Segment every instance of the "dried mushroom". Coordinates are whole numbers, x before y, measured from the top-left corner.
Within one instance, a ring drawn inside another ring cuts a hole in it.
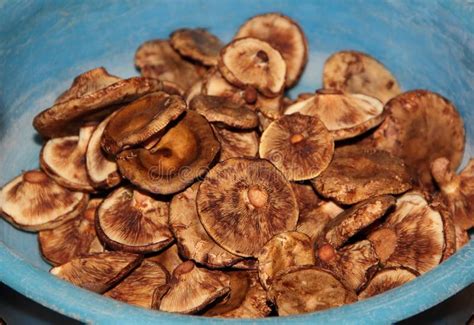
[[[455,225],[456,245],[456,251],[460,250],[461,248],[469,242],[470,238],[469,233],[460,227],[456,225]]]
[[[116,154],[123,150],[138,144],[142,143],[146,140],[163,133],[167,125],[178,118],[186,110],[186,103],[181,97],[174,95],[169,95],[164,92],[157,92],[143,97],[129,104],[121,109],[114,115],[105,128],[102,138],[102,148],[107,152],[111,154]]]
[[[79,136],[71,136],[51,139],[46,142],[41,151],[40,156],[40,164],[45,173],[61,185],[65,187],[73,190],[90,191],[94,190],[89,179],[86,167],[86,152],[89,141],[95,128],[94,124],[81,127]]]
[[[122,252],[105,252],[76,258],[62,265],[54,267],[50,270],[50,273],[79,287],[99,293],[103,293],[119,282],[141,263],[142,257],[139,255]]]
[[[437,193],[430,197],[430,204],[433,209],[439,212],[442,218],[443,224],[445,244],[444,247],[442,261],[446,260],[456,252],[456,226],[454,222],[452,214],[450,210],[443,200],[441,193]]]
[[[123,302],[142,307],[151,308],[152,306],[154,294],[158,295],[158,290],[162,291],[162,295],[164,295],[168,289],[168,284],[170,275],[167,270],[163,268],[160,264],[145,260],[142,264],[130,273],[130,274],[114,287],[104,294],[106,296]]]
[[[316,267],[307,266],[305,267],[292,269],[276,278],[273,282],[268,293],[269,299],[277,306],[278,315],[283,316],[319,311],[339,306],[357,301],[357,297],[354,291],[347,288],[330,272]]]
[[[298,80],[303,71],[308,59],[308,43],[304,34],[300,26],[294,21],[288,17],[278,13],[268,13],[261,15],[255,16],[242,25],[234,38],[251,37],[256,38],[268,42],[274,48],[280,52],[286,62],[287,70],[287,74],[286,87],[292,87]]]
[[[285,109],[285,115],[297,113],[318,117],[332,134],[335,140],[340,140],[354,137],[363,133],[381,124],[385,116],[382,102],[375,98],[360,94],[352,94],[330,89],[317,90],[316,95],[304,100],[298,101]]]
[[[259,137],[256,131],[250,130],[229,130],[224,128],[214,127],[215,134],[217,138],[221,145],[221,149],[219,159],[219,161],[223,161],[230,158],[249,157],[256,157],[258,153],[259,143]]]
[[[283,58],[279,52],[266,42],[253,38],[242,38],[233,41],[226,46],[221,52],[218,66],[220,71],[225,79],[232,84],[240,88],[253,87],[267,97],[276,97],[281,93],[285,85],[286,71],[286,64]]]
[[[315,257],[313,247],[310,238],[305,234],[297,232],[285,232],[275,236],[266,243],[258,254],[257,256],[258,262],[258,272],[261,283],[266,290],[272,285],[272,281],[280,274],[284,272],[291,267],[309,265],[315,265]]]
[[[230,266],[243,259],[242,257],[232,254],[220,247],[207,233],[203,227],[199,218],[196,206],[196,198],[200,182],[194,184],[183,192],[175,195],[172,200],[170,206],[170,213],[169,224],[176,238],[179,249],[184,257],[211,268],[226,267]]]
[[[188,90],[185,94],[184,97],[186,100],[186,104],[189,106],[190,103],[193,98],[201,94],[203,89],[203,81],[201,80],[197,82],[190,88]]]
[[[336,149],[333,159],[326,170],[318,177],[311,181],[318,193],[324,196],[343,204],[353,204],[378,195],[391,194],[399,194],[407,191],[412,187],[411,180],[405,165],[403,161],[385,151],[380,150],[368,149],[358,146],[347,146]]]
[[[290,185],[283,175],[272,164],[265,160],[245,158],[231,158],[216,165],[206,176],[199,189],[197,197],[197,206],[200,219],[206,231],[220,246],[237,255],[246,257],[255,256],[267,241],[277,234],[295,229],[298,217],[298,209],[296,200]]]
[[[403,159],[411,173],[421,185],[429,189],[433,188],[430,165],[436,158],[445,157],[451,162],[451,167],[454,171],[459,165],[463,155],[465,143],[465,132],[462,119],[454,105],[446,99],[438,94],[423,90],[413,90],[402,94],[392,99],[385,107],[387,117],[381,125],[372,136],[376,148],[386,150]]]
[[[96,224],[97,233],[101,240],[113,249],[131,252],[141,253],[158,251],[169,245],[174,239],[172,234],[168,226],[169,210],[168,203],[154,198],[148,195],[130,187],[124,187],[116,190],[104,200],[97,211]]]
[[[218,70],[212,69],[204,79],[202,87],[202,94],[210,96],[216,96],[223,97],[227,98],[231,100],[236,104],[242,105],[249,104],[254,104],[257,99],[257,94],[254,88],[247,88],[253,90],[246,95],[245,90],[239,88],[234,86],[227,81]],[[250,103],[246,102],[250,100]]]
[[[228,275],[219,271],[211,271],[201,268],[196,267],[192,261],[186,261],[178,266],[173,272],[169,285],[169,290],[160,300],[154,302],[154,306],[158,308],[162,311],[173,312],[188,314],[193,314],[203,309],[217,299],[228,294],[230,290],[230,280]]]
[[[0,196],[0,214],[8,221],[15,226],[23,230],[32,231],[37,231],[47,229],[52,229],[80,215],[86,208],[88,200],[88,195],[84,193],[71,191],[61,186],[47,176],[44,172],[37,170],[32,170],[24,173],[8,183],[1,189]]]
[[[216,36],[210,33],[205,29],[200,28],[192,29],[188,29],[179,29],[173,32],[170,36],[170,45],[183,56],[187,57],[208,66],[213,66],[217,65],[219,53],[224,45]]]
[[[289,180],[304,180],[311,179],[317,176],[326,169],[331,161],[334,151],[334,143],[333,138],[324,125],[317,117],[307,116],[296,113],[297,114],[287,115],[271,123],[262,134],[259,150],[260,157],[270,160]]]
[[[174,244],[156,254],[147,257],[145,259],[159,264],[166,268],[167,271],[171,274],[176,267],[184,261],[179,254],[178,248],[176,244]]]
[[[328,58],[324,64],[323,77],[323,84],[324,88],[333,88],[350,92],[363,94],[377,98],[386,103],[401,92],[398,82],[388,69],[381,63],[372,57],[365,53],[354,51],[341,51],[335,53]]]
[[[206,173],[208,168],[220,150],[220,145],[213,132],[211,127],[204,117],[194,111],[187,111],[184,117],[167,131],[155,146],[149,150],[141,148],[122,151],[117,157],[117,161],[121,174],[137,186],[152,193],[163,194],[173,194],[185,188],[197,178]]]
[[[368,238],[374,245],[377,253],[383,265],[388,266],[399,266],[408,267],[422,274],[428,271],[440,263],[442,259],[445,246],[445,241],[443,219],[440,213],[432,208],[421,194],[413,192],[414,193],[408,193],[397,199],[396,207],[395,211],[388,215],[387,219],[382,226],[370,234]]]
[[[419,275],[414,271],[410,270],[406,268],[398,267],[394,267],[392,268],[387,268],[383,269],[376,273],[365,288],[359,294],[359,299],[365,299],[385,292],[400,286],[406,283],[415,279]]]

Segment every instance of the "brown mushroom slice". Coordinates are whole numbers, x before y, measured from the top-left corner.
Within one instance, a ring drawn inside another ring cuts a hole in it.
[[[173,82],[185,91],[187,90],[200,79],[200,77],[195,66],[191,63],[185,60],[173,49],[168,40],[152,40],[144,43],[138,48],[135,54],[135,65],[140,71],[143,76],[160,80]]]
[[[94,226],[95,213],[102,199],[93,199],[90,200],[84,213],[77,217],[53,229],[40,231],[38,235],[39,248],[44,259],[53,265],[60,265],[66,263],[72,259],[89,253],[93,241],[97,238]]]
[[[375,98],[360,94],[354,94],[344,93],[338,90],[325,89],[317,91],[317,94],[309,98],[298,102],[288,107],[285,111],[286,115],[297,113],[318,117],[332,134],[335,140],[339,140],[351,138],[360,135],[382,123],[385,116],[382,102]]]
[[[386,150],[403,159],[412,175],[417,179],[422,186],[429,189],[433,189],[432,177],[430,171],[430,165],[436,158],[445,157],[450,161],[452,170],[458,169],[463,155],[465,143],[465,131],[461,117],[453,104],[439,94],[424,90],[413,90],[402,94],[392,99],[385,107],[387,117],[381,125],[372,136],[375,147],[381,149]]]
[[[305,234],[297,232],[285,232],[275,236],[266,243],[258,254],[258,270],[260,281],[265,289],[268,290],[271,285],[273,280],[280,274],[284,272],[291,267],[309,265],[314,265],[316,261],[312,244],[310,238]]]
[[[0,196],[0,214],[9,222],[13,225],[23,230],[32,231],[36,231],[48,229],[52,229],[80,215],[86,208],[88,200],[88,195],[84,193],[71,191],[61,186],[51,179],[43,172],[39,170],[32,170],[26,172],[12,180],[1,189]]]
[[[132,149],[121,152],[117,157],[117,161],[121,174],[137,186],[150,192],[160,194],[172,194],[184,189],[196,179],[206,173],[209,166],[217,155],[220,149],[220,145],[206,119],[196,112],[187,111],[184,117],[176,125],[172,126],[154,147],[149,150],[143,149]]]
[[[227,267],[232,265],[241,260],[243,258],[232,254],[220,247],[207,233],[202,225],[197,212],[196,203],[196,198],[200,182],[194,184],[183,192],[175,195],[172,200],[170,206],[170,211],[169,224],[176,238],[180,251],[185,258],[194,260],[196,262],[211,268]]]
[[[170,36],[170,43],[173,48],[183,56],[184,56],[199,62],[207,66],[213,66],[217,65],[219,53],[224,45],[216,36],[210,33],[205,29],[201,28],[189,29],[185,28],[183,29],[179,29],[173,32]]]
[[[40,113],[34,118],[33,125],[38,132],[43,136],[47,138],[59,137],[77,134],[80,127],[88,122],[98,122],[102,120],[112,112],[118,109],[120,105],[134,100],[143,96],[149,93],[158,91],[162,89],[162,83],[158,80],[140,77],[135,77],[118,81],[101,89],[87,93],[80,97],[70,99],[56,104]]]
[[[287,72],[286,87],[288,88],[295,85],[303,71],[308,59],[308,43],[301,27],[294,21],[288,17],[278,13],[268,13],[261,15],[255,16],[242,25],[234,38],[253,37],[268,42],[274,48],[280,52],[286,62],[287,68]]]
[[[357,297],[354,291],[347,288],[330,272],[316,267],[307,266],[289,270],[274,280],[268,294],[269,299],[276,305],[279,316],[284,316],[319,311],[348,304],[357,301]]]
[[[407,193],[397,199],[396,209],[387,218],[384,224],[380,228],[369,234],[368,238],[374,245],[377,253],[383,265],[388,266],[399,266],[408,267],[422,274],[428,271],[439,264],[443,256],[445,241],[442,215],[432,208],[421,194],[417,193]]]
[[[195,313],[203,309],[217,299],[228,294],[230,290],[230,280],[228,275],[219,271],[210,271],[203,268],[199,268],[191,261],[186,261],[178,266],[174,271],[171,279],[169,291],[162,297],[161,301],[154,303],[155,307],[159,306],[159,310],[163,311],[190,314]]]
[[[285,85],[286,71],[286,64],[281,54],[268,43],[254,38],[242,38],[233,41],[226,46],[221,52],[218,67],[224,78],[229,82],[240,88],[253,87],[267,97],[275,97],[281,94]]]
[[[234,130],[229,130],[224,128],[214,127],[215,134],[217,138],[221,145],[221,149],[219,159],[219,161],[223,161],[230,158],[249,157],[256,157],[258,153],[259,141],[259,137],[256,131]]]
[[[197,197],[197,206],[200,219],[206,231],[220,246],[234,254],[245,257],[251,257],[256,255],[267,241],[277,234],[295,229],[298,217],[298,209],[296,199],[289,183],[285,178],[270,162],[261,159],[241,158],[231,158],[217,164],[206,176],[199,189]]]
[[[392,268],[386,268],[381,270],[375,274],[366,287],[366,288],[359,293],[359,299],[365,299],[385,292],[400,286],[406,283],[415,279],[419,275],[414,271],[410,270],[406,268],[398,267]]]
[[[400,87],[397,81],[390,71],[381,63],[374,58],[365,53],[354,51],[341,51],[333,54],[325,61],[323,72],[323,87],[337,89],[354,93],[359,93],[378,98],[384,103],[401,93]]]
[[[99,293],[103,293],[119,282],[141,263],[142,257],[139,255],[122,252],[105,252],[76,258],[62,265],[54,267],[50,270],[50,273],[79,287]]]
[[[103,149],[107,152],[114,155],[123,150],[144,142],[146,140],[163,132],[167,125],[178,118],[186,110],[186,102],[179,96],[173,95],[169,95],[164,92],[157,92],[143,97],[129,104],[118,111],[109,122],[104,130],[101,142]]]
[[[130,304],[146,308],[152,308],[153,298],[155,291],[161,289],[164,294],[168,289],[168,284],[170,276],[167,270],[159,264],[146,260],[142,262],[142,264],[130,273],[130,274],[114,287],[105,293],[104,296],[111,298]]]
[[[40,165],[47,175],[63,186],[72,190],[89,191],[89,192],[94,190],[89,179],[86,167],[86,152],[89,141],[96,126],[91,125],[81,127],[79,136],[71,136],[51,139],[46,142],[41,151],[40,156]]]
[[[164,267],[165,267],[167,271],[171,274],[176,267],[184,261],[179,254],[178,247],[175,243],[164,250],[154,255],[149,256],[145,259],[153,262],[158,263]]]
[[[250,129],[255,128],[258,124],[258,118],[255,112],[241,105],[236,104],[231,100],[225,97],[202,95],[197,95],[190,103],[189,107],[205,117],[209,122],[214,123],[222,124],[229,127],[240,129]]]
[[[304,180],[311,179],[317,176],[326,169],[331,161],[334,151],[334,141],[324,124],[316,117],[297,114],[287,115],[271,123],[262,135],[259,148],[259,153],[261,157],[269,160],[286,176],[288,180]]]
[[[96,224],[97,233],[101,240],[113,249],[131,252],[141,253],[158,251],[168,246],[174,239],[168,225],[169,211],[168,202],[161,201],[130,187],[123,187],[116,190],[104,200],[97,211]]]
[[[412,187],[411,180],[405,165],[402,160],[382,150],[367,149],[360,146],[351,145],[336,149],[333,159],[326,170],[317,177],[311,181],[317,192],[325,197],[333,199],[339,203],[346,204],[353,204],[378,195],[391,194],[399,194],[407,191]]]

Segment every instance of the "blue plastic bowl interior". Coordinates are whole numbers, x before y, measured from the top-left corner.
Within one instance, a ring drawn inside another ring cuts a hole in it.
[[[291,94],[320,88],[323,62],[331,52],[343,49],[354,49],[367,52],[384,62],[397,77],[404,89],[424,88],[439,92],[454,102],[464,117],[467,131],[467,145],[465,158],[473,156],[474,124],[474,6],[471,2],[453,1],[430,2],[424,1],[349,1],[230,1],[211,0],[201,1],[15,1],[7,2],[0,0],[0,147],[1,185],[24,170],[37,167],[40,142],[31,125],[34,115],[51,104],[77,74],[98,66],[105,66],[111,73],[124,77],[136,75],[133,63],[134,52],[143,41],[154,38],[164,38],[178,27],[205,27],[226,41],[230,40],[241,23],[247,18],[258,13],[278,11],[293,17],[302,25],[310,44],[309,63],[301,81]],[[132,321],[136,323],[158,322],[203,322],[207,319],[149,311],[120,303],[72,286],[48,274],[48,265],[41,259],[37,245],[36,235],[18,231],[2,220],[0,224],[0,280],[25,295],[57,311],[87,322],[105,322]],[[338,323],[359,321],[381,323],[397,321],[424,310],[442,301],[474,281],[474,240],[467,246],[439,267],[410,283],[380,296],[351,305],[323,312],[287,318],[285,321]],[[275,322],[277,319],[265,319],[258,322]]]

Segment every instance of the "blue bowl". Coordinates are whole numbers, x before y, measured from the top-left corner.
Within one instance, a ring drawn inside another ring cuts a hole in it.
[[[94,67],[105,66],[111,73],[124,77],[137,75],[132,63],[135,50],[145,40],[164,37],[179,27],[206,27],[226,41],[230,40],[241,23],[252,15],[270,11],[280,11],[294,18],[302,25],[310,44],[310,61],[299,85],[292,91],[292,95],[320,87],[323,62],[330,53],[343,49],[355,49],[370,53],[386,64],[399,80],[404,89],[425,88],[438,92],[451,99],[462,113],[467,130],[467,146],[465,158],[473,156],[474,130],[474,9],[472,2],[450,1],[392,1],[385,3],[378,1],[333,1],[329,2],[301,1],[223,1],[219,0],[185,1],[17,1],[7,2],[0,0],[0,160],[0,185],[25,170],[37,167],[41,142],[31,126],[34,115],[52,103],[57,95],[68,87],[73,77]],[[36,235],[18,231],[0,219],[0,280],[21,293],[54,310],[85,322],[115,323],[120,322],[144,323],[159,322],[201,323],[209,319],[150,311],[117,302],[78,288],[49,275],[49,266],[42,260],[38,249]],[[362,302],[327,311],[285,318],[286,322],[363,323],[386,323],[400,320],[420,312],[450,297],[474,281],[474,240],[434,270],[399,288]],[[251,322],[278,322],[275,317]],[[240,320],[226,322],[246,322]]]

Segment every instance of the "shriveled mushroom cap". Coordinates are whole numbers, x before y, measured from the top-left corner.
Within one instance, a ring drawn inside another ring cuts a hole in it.
[[[141,143],[163,131],[168,124],[179,117],[186,110],[186,104],[180,96],[173,95],[169,95],[164,92],[157,92],[143,97],[129,104],[121,109],[114,115],[105,128],[102,138],[102,146],[105,151],[111,154],[116,154],[122,150]]]
[[[318,177],[311,181],[316,190],[322,195],[343,204],[353,204],[378,195],[391,194],[399,194],[405,192],[411,188],[411,179],[405,165],[402,160],[382,150],[366,149],[360,146],[356,146],[352,145],[336,149],[333,159],[326,170]]]
[[[402,94],[392,99],[385,107],[387,117],[373,135],[373,140],[377,148],[386,150],[403,159],[412,174],[421,185],[429,189],[433,187],[430,171],[430,165],[436,158],[445,157],[450,160],[452,170],[458,168],[463,155],[465,143],[465,132],[462,119],[454,105],[439,94],[424,90],[413,90]]]
[[[56,104],[40,113],[34,118],[33,125],[38,132],[43,136],[47,138],[58,137],[77,134],[80,127],[87,122],[95,122],[100,121],[123,104],[132,101],[149,93],[161,90],[163,86],[159,80],[140,77],[135,77],[118,81],[98,90],[86,93],[80,97],[70,99]]]
[[[153,262],[158,263],[164,267],[165,267],[167,271],[171,274],[176,267],[184,261],[179,254],[178,248],[176,244],[172,244],[172,245],[156,254],[148,255],[145,259]]]
[[[396,209],[387,218],[383,226],[371,233],[367,238],[374,244],[377,254],[385,266],[401,266],[408,267],[422,274],[428,271],[439,264],[443,256],[445,242],[442,217],[440,213],[432,208],[421,194],[417,193],[408,193],[397,199]]]
[[[396,96],[401,92],[400,87],[397,81],[390,71],[381,63],[372,57],[365,53],[354,51],[341,51],[333,54],[327,59],[324,65],[323,76],[323,84],[324,88],[333,88],[355,93],[359,93],[378,98],[384,103]]]
[[[287,68],[287,74],[286,87],[291,87],[297,82],[308,60],[308,43],[301,27],[294,21],[288,17],[278,13],[269,13],[261,15],[255,16],[242,25],[234,38],[251,37],[256,38],[268,42],[274,48],[280,52],[286,62]]]
[[[153,193],[164,194],[170,194],[175,193],[185,188],[197,178],[206,173],[209,166],[213,161],[220,149],[220,145],[213,132],[211,127],[204,117],[194,111],[187,111],[184,117],[175,125],[171,127],[154,147],[149,150],[143,149],[136,149],[126,150],[117,155],[117,161],[121,174],[137,186]]]
[[[344,93],[337,90],[325,89],[317,92],[317,94],[307,99],[297,102],[286,108],[285,115],[297,113],[318,117],[332,134],[336,140],[340,140],[354,137],[363,133],[381,124],[385,116],[382,102],[375,98],[360,94],[354,94]]]
[[[330,272],[316,267],[307,266],[289,270],[274,280],[268,294],[269,299],[275,303],[280,316],[284,316],[319,311],[348,304],[357,301],[357,297],[354,291],[347,288]]]
[[[268,43],[251,37],[234,40],[222,49],[218,64],[219,70],[226,80],[240,88],[244,88],[249,86],[254,87],[265,96],[272,97],[278,96],[282,91],[285,85],[286,71],[286,64],[281,54]]]
[[[220,246],[237,255],[246,257],[255,256],[267,241],[275,235],[282,232],[294,230],[298,219],[298,209],[296,200],[290,185],[283,175],[272,164],[265,160],[245,158],[231,158],[216,165],[206,176],[199,189],[197,197],[197,206],[200,219],[206,231]]]
[[[71,136],[51,139],[46,142],[41,151],[40,156],[40,163],[41,167],[45,172],[50,177],[63,186],[72,190],[89,191],[89,192],[94,190],[89,179],[86,167],[86,153],[88,144],[96,126],[91,125],[81,127],[79,136]]]
[[[191,29],[183,28],[185,29],[179,29],[173,32],[170,36],[170,43],[172,47],[182,55],[190,58],[208,66],[213,66],[217,65],[219,53],[224,45],[216,36],[210,33],[205,29],[201,28]]]
[[[155,306],[159,306],[159,310],[163,311],[190,314],[195,313],[203,309],[217,299],[224,296],[230,292],[230,281],[229,276],[219,271],[211,271],[201,268],[196,267],[192,261],[186,261],[178,266],[173,272],[170,282],[170,290],[164,295],[159,303],[155,303]]]
[[[411,270],[407,268],[399,267],[391,267],[383,269],[376,273],[365,288],[359,294],[359,299],[365,299],[385,292],[400,286],[406,283],[415,279],[418,275],[416,271]]]
[[[97,212],[96,223],[96,227],[98,235],[107,245],[115,249],[132,252],[151,252],[158,251],[169,245],[174,239],[168,225],[169,211],[168,203],[154,198],[131,187],[123,187],[116,190],[105,199],[100,206]]]
[[[223,161],[230,158],[249,157],[256,157],[258,152],[259,144],[259,137],[256,131],[245,131],[230,130],[223,128],[213,127],[216,136],[221,145],[221,149],[219,159],[219,161]]]
[[[175,195],[171,202],[169,224],[176,238],[178,246],[183,256],[196,262],[212,268],[225,267],[231,266],[242,259],[242,257],[234,255],[220,247],[207,233],[202,225],[197,212],[196,203],[196,198],[200,182],[194,184],[183,192]]]
[[[334,151],[334,143],[333,138],[324,125],[317,117],[303,115],[296,113],[297,114],[287,115],[271,123],[263,133],[261,139],[259,150],[260,157],[270,160],[289,180],[304,180],[311,179],[317,176],[326,169],[331,161]]]
[[[142,264],[133,271],[117,285],[105,293],[105,296],[130,304],[146,308],[151,308],[152,306],[154,294],[157,295],[156,290],[161,290],[164,294],[168,289],[168,284],[170,276],[167,270],[159,264],[151,261],[145,260]]]
[[[4,218],[15,226],[23,230],[31,231],[35,231],[47,229],[52,229],[80,215],[86,208],[88,200],[88,195],[84,193],[71,191],[61,186],[51,179],[44,172],[37,170],[32,170],[26,172],[9,182],[1,189],[0,196],[0,210],[1,214]]]
[[[105,252],[76,258],[64,264],[51,269],[50,273],[77,286],[99,293],[105,292],[119,282],[141,263],[142,257],[139,255],[122,252]]]

